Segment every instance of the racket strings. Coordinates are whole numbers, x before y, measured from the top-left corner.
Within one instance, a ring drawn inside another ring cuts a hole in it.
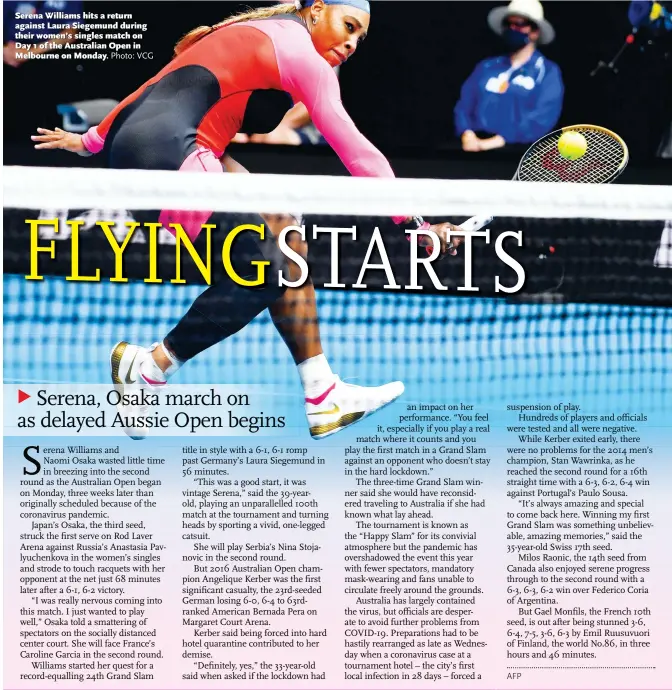
[[[622,144],[619,139],[607,132],[586,127],[577,127],[570,130],[581,133],[587,140],[587,152],[579,159],[572,161],[563,158],[558,151],[557,144],[562,132],[554,132],[534,144],[521,163],[518,173],[518,179],[525,181],[558,182],[601,183],[611,181],[623,167],[627,157]]]

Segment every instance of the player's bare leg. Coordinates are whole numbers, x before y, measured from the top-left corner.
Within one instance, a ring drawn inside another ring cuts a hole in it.
[[[363,387],[343,383],[332,371],[322,349],[315,291],[312,281],[308,279],[302,286],[288,289],[269,309],[275,325],[294,358],[304,389],[306,413],[311,435],[315,438],[322,438],[333,434],[369,415],[390,403],[403,393],[404,387],[400,381],[377,387]],[[289,225],[299,225],[294,217],[286,215],[265,215],[264,219],[275,238]],[[307,259],[307,245],[298,232],[290,232],[286,240],[291,249]],[[300,268],[290,261],[287,269],[289,281],[297,281],[300,277]]]
[[[269,309],[273,321],[297,365],[309,359],[323,354],[320,336],[315,289],[310,276],[301,287],[288,288],[282,297],[275,302]],[[297,224],[297,219],[289,215],[264,215],[263,218],[276,239],[286,227]],[[290,232],[286,239],[291,249],[307,259],[307,245],[298,232]],[[286,278],[294,283],[300,278],[300,267],[293,262],[287,262]]]

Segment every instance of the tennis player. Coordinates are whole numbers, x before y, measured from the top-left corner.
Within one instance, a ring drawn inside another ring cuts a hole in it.
[[[272,131],[293,103],[304,103],[316,125],[353,176],[394,177],[387,159],[359,132],[341,104],[339,83],[333,69],[350,58],[366,36],[371,16],[368,0],[298,0],[293,4],[281,4],[238,14],[214,26],[197,27],[178,42],[172,62],[118,105],[101,123],[83,135],[41,128],[33,138],[38,149],[63,149],[85,155],[106,152],[111,168],[223,172],[248,172],[224,152],[239,130],[251,103],[265,97],[268,103],[287,98],[276,122],[268,123],[266,131]],[[250,289],[225,280],[206,289],[166,338],[147,349],[121,341],[111,352],[112,379],[117,386],[163,386],[184,363],[241,329],[267,307],[293,357],[304,389],[305,408],[311,435],[319,439],[337,432],[395,400],[405,389],[400,381],[377,387],[362,387],[343,383],[332,371],[321,347],[314,287],[310,282],[290,291],[271,283]],[[253,232],[234,244],[233,263],[251,270],[250,261],[270,261],[268,276],[287,269],[275,238],[288,225],[301,224],[301,219],[291,215],[263,216],[270,232],[263,240]],[[170,223],[180,223],[193,241],[204,223],[211,222],[212,213],[163,210],[157,219],[168,229]],[[420,218],[394,217],[401,226],[433,230],[440,239],[442,254],[454,253],[460,238],[448,239],[447,233],[457,228],[449,223],[430,226]],[[291,246],[306,255],[305,244],[294,236]],[[134,438],[143,436],[143,430],[130,425],[126,432]]]

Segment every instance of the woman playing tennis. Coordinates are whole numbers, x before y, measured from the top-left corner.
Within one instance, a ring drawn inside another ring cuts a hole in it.
[[[371,13],[367,0],[298,0],[293,4],[281,4],[236,15],[212,27],[200,27],[187,34],[177,45],[172,62],[118,105],[101,124],[82,135],[39,128],[36,149],[63,149],[85,155],[106,152],[111,168],[218,172],[247,172],[224,152],[233,137],[239,132],[251,102],[263,98],[291,97],[277,122],[267,124],[270,132],[293,103],[303,102],[315,124],[353,176],[394,177],[387,159],[359,132],[341,104],[339,82],[332,69],[350,58],[367,35]],[[260,288],[246,288],[226,279],[206,289],[166,338],[147,349],[121,341],[111,352],[112,381],[119,386],[162,386],[188,360],[240,330],[267,307],[295,361],[304,390],[306,412],[311,435],[319,439],[337,432],[392,402],[405,390],[400,381],[373,388],[345,384],[333,373],[321,347],[314,287],[310,282],[289,291],[270,282]],[[247,233],[247,242],[235,242],[233,262],[250,268],[250,260],[269,260],[271,269],[286,268],[275,237],[287,226],[301,224],[300,217],[263,216],[271,232],[263,240],[255,233]],[[168,229],[170,223],[180,223],[193,241],[204,223],[212,222],[211,213],[163,210],[157,219]],[[446,234],[456,227],[448,223],[431,226],[420,218],[395,217],[394,221],[404,227],[431,229],[441,240],[441,254],[452,253],[460,238],[454,237],[450,246]],[[307,253],[303,242],[295,237],[292,241],[294,250]],[[143,436],[142,430],[128,427],[127,432],[134,438]]]

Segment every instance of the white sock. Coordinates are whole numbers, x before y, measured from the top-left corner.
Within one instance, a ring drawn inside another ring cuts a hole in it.
[[[165,356],[169,359],[171,363],[167,369],[163,372],[166,380],[170,377],[175,374],[184,363],[184,361],[178,359],[169,349],[165,347],[163,343],[160,343],[159,346]]]
[[[154,343],[149,349],[150,354],[157,347],[161,348],[162,353],[169,359],[171,363],[168,368],[164,371],[158,366],[151,355],[143,359],[140,366],[140,373],[149,381],[156,381],[162,383],[166,382],[169,378],[177,372],[184,362],[178,359],[161,343]]]
[[[323,393],[334,383],[335,377],[324,354],[321,354],[301,362],[297,367],[306,398],[313,398],[317,397]]]

